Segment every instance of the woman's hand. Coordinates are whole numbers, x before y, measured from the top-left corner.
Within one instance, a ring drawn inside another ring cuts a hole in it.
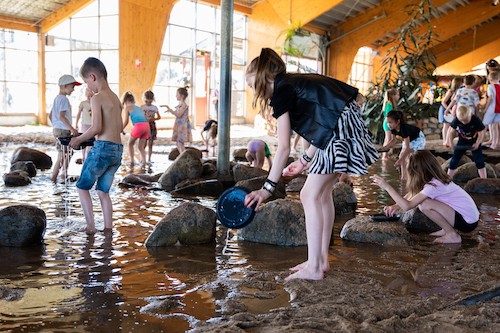
[[[373,183],[380,187],[381,188],[385,190],[389,187],[389,185],[385,180],[385,179],[377,175],[374,175],[370,177]]]
[[[384,209],[384,214],[387,216],[391,217],[398,213],[398,212],[400,209],[400,207],[396,204],[389,206],[385,206]]]
[[[260,209],[260,204],[270,197],[271,193],[266,190],[262,189],[257,190],[253,191],[252,192],[246,195],[245,200],[244,202],[245,206],[250,208],[255,207],[255,211],[259,211]]]
[[[302,172],[307,166],[308,165],[304,165],[299,159],[293,162],[283,169],[282,175],[285,176],[291,176],[296,175]]]
[[[397,168],[400,167],[402,163],[401,159],[399,159],[395,162],[394,166]]]

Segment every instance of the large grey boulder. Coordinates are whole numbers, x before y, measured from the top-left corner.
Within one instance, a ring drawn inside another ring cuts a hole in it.
[[[238,235],[241,239],[252,242],[261,243],[284,246],[302,246],[307,244],[305,224],[305,217],[302,204],[296,200],[284,199],[278,199],[264,205],[256,214],[254,220],[250,224],[243,228],[238,230]]]
[[[491,194],[500,194],[500,178],[491,179],[489,178],[485,179],[481,178],[476,178],[467,182],[464,186],[464,190],[470,193]]]
[[[266,176],[262,176],[249,179],[241,180],[234,185],[246,188],[251,191],[261,189],[264,183],[267,178],[267,174]],[[282,199],[286,197],[285,185],[282,179],[279,180],[276,187],[271,197],[267,200],[269,201],[277,199]]]
[[[185,202],[180,205],[169,212],[161,221],[157,223],[153,231],[147,239],[145,244],[147,247],[170,246],[175,245],[178,241],[182,244],[201,244],[215,241],[216,223],[216,212],[197,203]]]
[[[0,246],[25,247],[25,246],[40,245],[43,240],[43,236],[45,232],[46,224],[46,216],[44,211],[34,206],[22,204],[24,205],[13,205],[0,210]]]
[[[333,197],[335,208],[335,215],[352,215],[355,213],[357,206],[357,199],[352,187],[350,185],[343,182],[339,182],[334,185],[333,192]]]
[[[268,175],[268,172],[264,170],[259,168],[255,168],[250,166],[238,163],[232,169],[234,180],[236,183],[242,180],[244,180]]]
[[[31,161],[18,161],[11,165],[10,170],[11,171],[24,171],[28,173],[29,177],[35,177],[37,173],[36,169],[36,165]]]
[[[407,245],[410,239],[410,235],[403,225],[397,222],[375,222],[371,220],[369,216],[358,216],[352,219],[351,219],[345,223],[341,231],[340,236],[342,239],[346,240],[384,245],[399,246]]]
[[[19,161],[32,161],[35,165],[37,169],[46,170],[52,168],[52,161],[51,157],[44,153],[40,151],[31,148],[25,147],[18,147],[14,152],[11,158],[11,165]]]
[[[225,191],[223,184],[219,180],[215,179],[211,179],[207,180],[203,180],[195,181],[187,180],[177,185],[175,189],[170,193],[180,195],[199,196],[203,196],[218,197]]]
[[[453,181],[460,184],[464,184],[473,179],[479,177],[479,174],[474,162],[470,162],[460,166],[456,169],[453,177]],[[486,164],[487,178],[497,178],[495,171],[492,166],[487,163]]]
[[[247,148],[239,148],[233,150],[233,158],[235,161],[246,162],[247,162],[246,156]]]
[[[195,179],[201,177],[203,169],[201,158],[201,151],[194,149],[187,149],[175,160],[163,174],[158,181],[163,189],[167,191],[173,190],[177,184],[186,179]]]
[[[152,187],[156,186],[158,181],[162,174],[153,175],[145,174],[128,174],[120,181],[118,185],[122,187],[128,187],[145,186],[147,187],[152,186]]]
[[[402,222],[408,231],[414,233],[431,233],[442,229],[435,223],[425,215],[417,208],[413,208],[403,213],[401,219]]]

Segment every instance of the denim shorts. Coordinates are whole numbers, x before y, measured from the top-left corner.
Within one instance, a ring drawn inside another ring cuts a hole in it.
[[[96,190],[108,193],[111,187],[115,173],[121,165],[123,146],[124,145],[108,141],[102,141],[96,140],[83,165],[80,177],[76,185],[77,188],[84,190],[90,190],[97,181]]]

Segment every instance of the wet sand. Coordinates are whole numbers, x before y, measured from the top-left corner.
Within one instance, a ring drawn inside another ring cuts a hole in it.
[[[379,247],[371,245],[345,242],[337,237],[346,218],[337,218],[335,226],[335,239],[330,251],[331,268],[323,281],[292,281],[285,284],[283,280],[288,274],[287,269],[305,259],[306,248],[295,249],[296,256],[282,258],[277,254],[268,258],[257,256],[248,262],[244,278],[209,281],[202,288],[215,294],[222,284],[227,285],[231,282],[233,292],[219,304],[218,317],[208,320],[201,320],[192,324],[193,332],[500,332],[500,297],[492,297],[485,301],[469,305],[455,304],[462,299],[483,293],[500,286],[499,208],[498,197],[483,199],[494,207],[489,220],[484,222],[485,227],[465,238],[461,245],[433,245],[429,236],[414,235],[413,243],[407,247]],[[0,130],[0,142],[28,142],[49,144],[53,139],[50,132],[45,129],[32,133],[25,131],[8,133]],[[243,146],[253,135],[245,136],[245,132],[230,142],[233,147]],[[284,288],[290,295],[289,306],[284,306],[279,291]],[[264,136],[260,137],[275,145],[275,138]],[[158,145],[169,144],[167,138],[159,138]],[[265,300],[269,300],[267,308],[257,308],[263,306]],[[276,253],[282,252],[282,248],[277,248]],[[281,304],[278,308],[272,304]]]

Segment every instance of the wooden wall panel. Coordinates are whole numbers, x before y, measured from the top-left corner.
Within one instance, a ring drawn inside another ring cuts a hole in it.
[[[174,0],[120,0],[119,5],[119,67],[120,71],[119,80],[119,85],[120,95],[125,91],[132,91],[136,97],[137,103],[141,103],[141,99],[142,93],[153,85],[160,56],[166,29],[171,11],[176,1]]]

